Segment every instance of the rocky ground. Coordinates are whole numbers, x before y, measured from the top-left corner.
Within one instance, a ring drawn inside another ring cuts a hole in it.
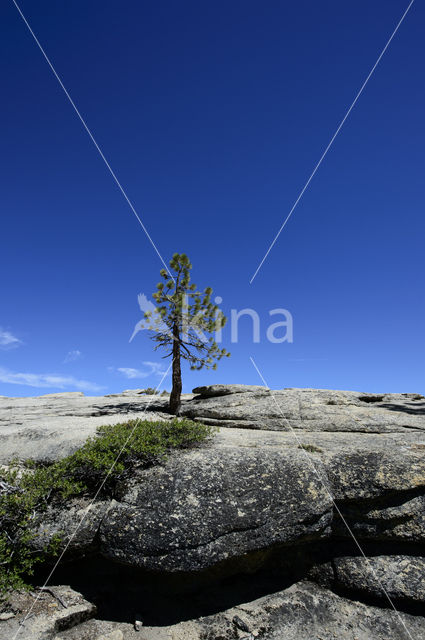
[[[287,389],[276,391],[239,385],[217,385],[196,389],[184,398],[181,414],[221,427],[213,442],[196,449],[172,454],[166,464],[136,472],[111,501],[99,501],[88,512],[89,502],[79,498],[65,509],[52,509],[44,516],[38,532],[41,546],[59,531],[74,532],[84,514],[85,519],[70,543],[66,558],[53,577],[52,591],[70,586],[66,600],[45,592],[34,615],[19,627],[28,608],[20,594],[0,616],[0,638],[22,637],[29,640],[121,638],[211,640],[238,638],[342,640],[425,639],[425,398],[417,394],[372,394],[330,390]],[[16,456],[54,460],[75,450],[101,424],[122,422],[130,418],[167,418],[165,397],[145,396],[134,390],[110,396],[89,398],[79,393],[27,398],[0,398],[1,464]],[[134,621],[144,622],[136,632]]]

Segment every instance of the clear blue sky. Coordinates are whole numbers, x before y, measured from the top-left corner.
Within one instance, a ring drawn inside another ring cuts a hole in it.
[[[224,330],[224,344],[233,354],[214,372],[184,372],[184,391],[202,383],[260,383],[248,356],[252,355],[271,386],[335,388],[371,391],[425,392],[424,290],[425,184],[424,4],[416,1],[293,215],[251,286],[250,278],[407,5],[407,0],[241,1],[198,1],[74,0],[70,2],[20,0],[23,11],[165,259],[175,251],[187,253],[193,261],[193,281],[223,297],[223,310],[254,308],[261,318],[261,342],[253,345],[249,318],[240,319],[239,343],[230,345],[230,329]],[[0,395],[19,396],[80,389],[97,394],[157,385],[163,362],[144,332],[128,341],[140,314],[136,295],[154,291],[161,264],[10,0],[1,3],[1,221]],[[294,320],[294,343],[270,344],[265,340],[270,308],[290,309]]]

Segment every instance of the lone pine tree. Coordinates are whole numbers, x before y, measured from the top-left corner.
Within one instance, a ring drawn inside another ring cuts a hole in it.
[[[211,368],[216,370],[217,365],[215,361],[231,354],[224,349],[220,349],[213,335],[205,335],[220,331],[226,322],[226,318],[219,308],[211,302],[212,289],[208,287],[202,292],[198,290],[196,285],[190,282],[190,272],[192,265],[188,257],[184,254],[175,253],[170,262],[170,271],[163,269],[159,272],[163,280],[157,284],[157,291],[152,295],[157,304],[154,312],[149,311],[143,314],[148,324],[144,327],[153,331],[152,340],[156,342],[155,350],[159,348],[170,349],[164,358],[172,356],[172,389],[169,403],[170,413],[177,414],[180,408],[182,387],[181,358],[190,362],[191,369]]]

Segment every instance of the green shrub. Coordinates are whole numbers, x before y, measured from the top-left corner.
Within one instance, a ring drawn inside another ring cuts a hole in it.
[[[143,395],[152,395],[165,396],[169,396],[170,394],[166,389],[161,392],[157,389],[151,387],[147,387],[149,388],[142,389],[139,393]]]
[[[37,469],[33,471],[26,469],[20,470],[15,460],[9,468],[0,471],[0,597],[9,591],[15,589],[22,589],[26,587],[24,576],[28,577],[33,574],[35,564],[41,561],[41,554],[33,550],[30,544],[34,537],[32,528],[38,513],[46,507],[54,487],[49,478],[48,469]],[[54,547],[59,542],[55,539],[55,545],[49,547],[46,551],[54,553]]]
[[[11,590],[25,588],[27,578],[33,574],[35,564],[43,559],[43,554],[32,550],[31,542],[34,538],[33,528],[42,511],[50,504],[80,495],[94,496],[101,486],[100,496],[113,495],[117,482],[131,475],[134,470],[164,461],[168,452],[175,449],[187,448],[204,441],[213,435],[216,429],[187,419],[174,419],[169,421],[159,421],[155,422],[135,420],[120,424],[98,427],[96,436],[88,439],[82,447],[62,460],[49,465],[38,465],[31,461],[26,461],[23,468],[18,461],[13,461],[8,468],[0,469],[0,596]],[[57,553],[60,541],[57,537],[44,552],[50,555]]]
[[[55,465],[58,472],[58,479],[67,478],[78,484],[78,493],[95,488],[100,481],[104,481],[103,492],[111,492],[119,479],[128,475],[133,469],[164,461],[168,450],[186,448],[205,440],[215,432],[214,428],[186,419],[174,419],[169,421],[160,421],[154,422],[133,420],[126,423],[99,427],[96,437],[89,438],[83,446],[74,453]],[[73,487],[68,485],[65,489],[65,497],[72,495]]]
[[[314,445],[310,444],[301,444],[297,446],[299,447],[297,448],[302,449],[308,452],[315,453],[322,453],[323,451],[322,449]]]

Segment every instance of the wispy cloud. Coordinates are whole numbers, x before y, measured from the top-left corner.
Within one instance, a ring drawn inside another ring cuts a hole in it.
[[[72,350],[67,353],[67,354],[64,360],[64,364],[65,363],[73,362],[82,358],[83,356],[82,352],[79,350]]]
[[[17,347],[23,344],[21,340],[8,331],[3,329],[0,326],[0,349],[9,349]]]
[[[11,384],[21,385],[39,388],[50,388],[67,389],[71,388],[83,391],[101,391],[103,387],[89,381],[77,379],[71,376],[64,376],[57,374],[49,374],[17,373],[0,367],[0,382]]]
[[[157,375],[159,376],[164,375],[165,371],[161,364],[156,362],[145,361],[141,363],[145,368],[144,370],[133,368],[125,367],[121,367],[117,368],[118,373],[119,372],[129,379],[146,378],[153,375]],[[109,371],[114,370],[113,368],[109,367]]]

